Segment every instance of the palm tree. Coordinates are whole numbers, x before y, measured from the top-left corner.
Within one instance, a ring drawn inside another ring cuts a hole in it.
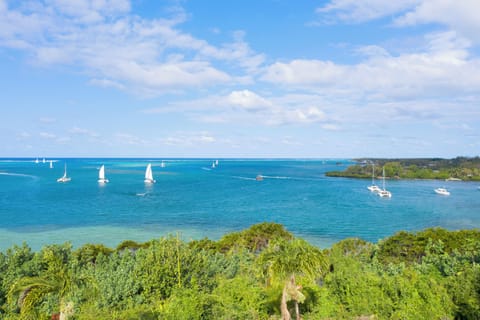
[[[55,254],[51,247],[44,250],[44,258],[47,263],[47,269],[44,275],[33,277],[23,277],[16,281],[11,287],[8,294],[10,301],[16,301],[23,319],[37,319],[35,307],[47,294],[54,293],[59,295],[60,318],[62,320],[67,319],[69,315],[73,313],[73,302],[65,303],[65,297],[72,288],[73,279],[71,273],[64,262],[62,258]]]
[[[291,316],[287,306],[288,301],[293,300],[295,304],[296,319],[300,320],[299,303],[303,303],[305,297],[301,291],[301,286],[296,284],[296,277],[303,277],[308,280],[312,281],[320,276],[326,269],[327,265],[326,258],[320,250],[302,239],[287,240],[283,239],[280,239],[270,244],[267,249],[262,252],[258,260],[263,270],[267,280],[267,286],[276,281],[281,281],[284,283],[280,308],[282,316],[282,320],[290,320]]]

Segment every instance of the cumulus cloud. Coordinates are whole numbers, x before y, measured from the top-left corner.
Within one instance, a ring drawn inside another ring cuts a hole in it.
[[[226,100],[229,104],[250,110],[258,110],[267,108],[272,106],[271,102],[264,98],[249,90],[242,90],[238,91],[234,91],[229,94]]]
[[[364,60],[356,64],[348,65],[319,60],[295,60],[288,62],[277,62],[267,67],[265,72],[261,79],[268,82],[286,86],[293,86],[319,92],[329,90],[337,92],[342,91],[349,94],[382,98],[396,98],[430,97],[434,95],[446,96],[454,93],[477,92],[480,84],[480,60],[470,57],[468,51],[469,41],[450,31],[425,35],[427,50],[422,52],[402,54],[395,56],[378,46],[366,48],[362,51],[368,54]]]
[[[179,30],[179,25],[185,21],[187,16],[182,10],[176,10],[171,16],[155,19],[145,19],[130,13],[130,2],[125,0],[77,1],[44,0],[29,6],[21,5],[10,8],[3,0],[0,9],[0,46],[22,50],[28,53],[32,63],[43,65],[70,65],[91,76],[91,85],[109,86],[146,95],[155,95],[190,88],[206,87],[218,84],[236,83],[249,77],[248,73],[259,66],[264,60],[264,56],[254,52],[244,40],[244,34],[240,32],[234,35],[231,42],[216,46]],[[220,69],[216,64],[227,62],[237,70],[235,75]]]

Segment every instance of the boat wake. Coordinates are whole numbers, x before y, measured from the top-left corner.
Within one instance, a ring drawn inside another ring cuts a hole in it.
[[[256,178],[247,177],[237,176],[231,176],[234,178],[244,180],[251,180],[256,181]]]
[[[0,175],[8,176],[23,177],[34,179],[38,179],[38,177],[33,175],[23,174],[18,173],[14,173],[0,172]]]

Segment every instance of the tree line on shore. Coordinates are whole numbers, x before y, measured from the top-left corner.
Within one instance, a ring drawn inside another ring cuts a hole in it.
[[[382,170],[385,169],[385,175],[387,178],[408,179],[448,179],[452,178],[467,181],[480,181],[480,157],[466,158],[468,157],[459,157],[452,159],[442,159],[438,158],[424,159],[357,159],[357,163],[348,167],[343,171],[331,171],[326,173],[327,176],[336,177],[365,178],[372,178],[372,171],[374,176],[378,177],[382,176]]]
[[[100,244],[87,244],[75,249],[70,243],[49,245],[34,253],[26,243],[0,252],[0,319],[16,319],[270,319],[428,319],[480,319],[480,230],[447,231],[438,227],[417,232],[401,231],[374,244],[357,238],[345,239],[326,249],[321,249],[295,237],[281,225],[273,223],[260,223],[242,231],[227,234],[217,241],[206,239],[185,242],[178,236],[168,236],[142,243],[126,240],[116,248],[109,248]]]

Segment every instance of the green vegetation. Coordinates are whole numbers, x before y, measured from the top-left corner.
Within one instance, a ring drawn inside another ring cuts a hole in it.
[[[144,243],[125,241],[115,249],[99,245],[88,244],[76,249],[69,244],[44,246],[39,252],[34,252],[25,244],[13,247],[0,254],[0,318],[8,320],[17,319],[51,319],[54,313],[62,319],[298,319],[456,319],[480,319],[480,230],[449,231],[438,228],[428,229],[414,233],[402,231],[375,244],[359,239],[347,239],[339,242],[328,249],[321,250],[292,235],[283,226],[272,223],[262,223],[242,231],[228,234],[218,241],[206,239],[188,242],[183,241],[177,236],[166,237]]]
[[[345,171],[333,171],[325,173],[327,176],[336,177],[365,178],[372,178],[372,163],[375,164],[375,177],[382,177],[382,167],[385,167],[385,175],[387,178],[408,179],[447,179],[452,178],[467,181],[480,181],[480,157],[469,158],[463,157],[459,157],[452,159],[441,159],[437,158],[425,159],[356,159],[359,163],[348,167]]]

